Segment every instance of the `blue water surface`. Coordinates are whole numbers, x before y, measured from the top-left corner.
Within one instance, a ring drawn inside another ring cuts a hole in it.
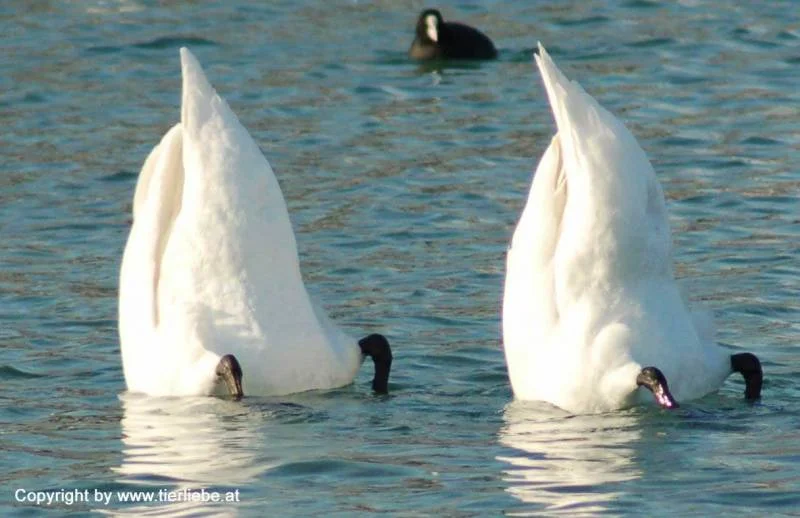
[[[795,2],[660,1],[441,1],[443,15],[479,26],[497,42],[500,60],[440,68],[420,66],[405,58],[422,2],[390,0],[156,2],[149,0],[40,1],[0,3],[0,514],[4,516],[98,512],[119,515],[345,516],[384,513],[400,516],[589,515],[682,516],[789,516],[800,510],[800,299],[800,167],[800,10]],[[292,215],[306,284],[353,336],[382,331],[395,347],[390,397],[369,393],[370,368],[365,366],[354,385],[337,390],[233,402],[215,399],[153,399],[125,393],[116,323],[118,274],[138,171],[150,149],[179,117],[179,46],[195,52],[211,80],[255,138],[275,169]],[[553,122],[530,54],[540,39],[566,72],[627,123],[651,158],[667,195],[675,246],[676,271],[694,300],[708,304],[717,316],[720,341],[759,354],[767,375],[761,403],[742,401],[743,381],[733,377],[715,394],[671,412],[642,407],[600,416],[572,416],[545,404],[513,402],[501,349],[499,316],[506,247],[526,198],[532,171],[553,132]],[[122,491],[154,495],[188,490],[213,492],[239,501],[122,503]],[[28,490],[62,495],[50,505],[25,501]],[[113,494],[109,504],[95,501],[95,492]]]

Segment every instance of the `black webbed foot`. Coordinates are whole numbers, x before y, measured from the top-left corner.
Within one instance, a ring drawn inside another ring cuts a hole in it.
[[[238,361],[234,355],[228,354],[221,358],[216,368],[216,374],[225,384],[234,400],[238,400],[243,397],[242,380],[242,370]]]
[[[377,334],[372,334],[358,341],[363,355],[372,357],[374,363],[375,373],[372,384],[372,388],[374,392],[382,394],[388,393],[388,380],[393,357],[390,346],[387,339],[383,335]]]
[[[657,402],[661,407],[671,409],[680,407],[677,402],[670,393],[667,381],[660,369],[651,366],[643,368],[637,377],[636,382],[638,386],[644,387],[652,392]]]
[[[740,353],[731,355],[731,371],[741,373],[746,383],[745,398],[749,400],[754,400],[760,398],[763,379],[763,375],[761,365],[759,360],[753,353]]]

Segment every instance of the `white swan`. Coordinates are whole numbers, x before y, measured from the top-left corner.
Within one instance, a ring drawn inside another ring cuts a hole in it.
[[[119,294],[119,327],[124,374],[129,391],[157,395],[199,395],[224,394],[279,395],[308,390],[335,388],[352,382],[365,354],[373,357],[376,370],[372,388],[385,393],[391,362],[390,346],[381,335],[371,335],[356,343],[329,320],[324,310],[312,303],[302,281],[295,240],[285,202],[276,178],[263,154],[222,98],[215,93],[194,56],[185,47],[181,51],[183,82],[181,122],[170,129],[149,155],[140,174],[133,202],[133,223],[122,260]]]
[[[674,396],[679,400],[697,398],[717,389],[733,370],[742,372],[746,381],[746,396],[752,400],[760,396],[761,368],[756,357],[748,353],[732,355],[714,342],[713,323],[708,312],[690,312],[674,278],[671,253],[671,239],[663,193],[645,153],[622,123],[595,101],[577,83],[567,80],[540,44],[536,59],[558,129],[537,168],[525,209],[516,228],[508,254],[502,319],[505,356],[513,391],[518,400],[544,400],[574,413],[609,411],[643,401],[641,386],[652,391],[658,403],[665,407],[677,406]]]

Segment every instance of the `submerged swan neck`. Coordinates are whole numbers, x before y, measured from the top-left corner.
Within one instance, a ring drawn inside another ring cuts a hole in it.
[[[377,334],[372,334],[358,341],[360,348],[363,355],[372,357],[375,369],[375,372],[372,384],[373,391],[380,394],[384,394],[388,393],[388,381],[393,357],[388,340],[383,335]]]
[[[746,383],[745,394],[745,398],[749,400],[756,400],[760,397],[763,380],[762,368],[759,359],[751,353],[738,353],[731,356],[731,371],[741,373]]]

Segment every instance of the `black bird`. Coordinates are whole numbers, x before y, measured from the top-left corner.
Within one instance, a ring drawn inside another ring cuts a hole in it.
[[[420,14],[416,26],[416,36],[409,50],[409,56],[414,59],[421,60],[454,59],[493,59],[497,57],[497,51],[493,43],[485,34],[474,28],[460,23],[444,21],[440,12],[435,9],[427,9]]]

